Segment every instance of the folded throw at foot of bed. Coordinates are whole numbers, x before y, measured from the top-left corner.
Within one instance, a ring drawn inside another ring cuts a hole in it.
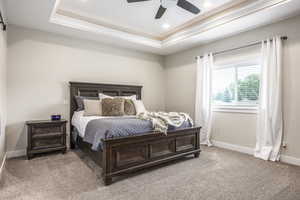
[[[144,112],[142,113],[141,113],[137,116],[139,119],[148,120],[152,122],[152,125],[155,131],[163,132],[163,133],[167,134],[168,128],[170,126],[178,127],[182,126],[183,123],[188,122],[189,122],[192,127],[193,125],[193,121],[191,117],[188,114],[180,112],[168,112],[170,113],[164,112]]]

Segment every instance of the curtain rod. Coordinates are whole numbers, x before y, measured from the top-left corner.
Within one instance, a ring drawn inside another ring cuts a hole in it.
[[[257,42],[252,43],[242,46],[234,48],[229,49],[216,52],[213,52],[213,55],[217,55],[232,51],[241,49],[249,47],[254,46],[261,44],[261,41],[257,41]],[[287,40],[288,38],[287,36],[283,36],[282,35],[281,40]],[[198,58],[202,59],[205,56],[196,56],[195,59],[199,59]],[[266,40],[263,42],[267,42]],[[272,39],[271,40],[272,42]]]

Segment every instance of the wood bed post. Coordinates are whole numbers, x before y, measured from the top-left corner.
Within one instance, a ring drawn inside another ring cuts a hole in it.
[[[110,185],[112,182],[112,178],[109,174],[111,173],[111,168],[110,164],[111,156],[111,148],[109,144],[104,140],[102,140],[103,155],[102,158],[102,164],[104,185]]]
[[[199,152],[197,152],[194,154],[195,158],[198,158],[200,154],[201,151],[200,146],[200,130],[196,132],[196,139],[195,144],[196,142],[195,146],[196,150],[199,149]]]
[[[73,115],[75,110],[76,110],[76,104],[74,98],[77,94],[76,88],[72,82],[69,82],[70,92],[70,114],[69,118],[70,116],[69,127],[69,135],[70,149],[75,149],[75,142],[73,138],[73,134],[71,133],[73,133],[72,118]]]
[[[111,148],[109,144],[104,140],[102,139],[103,156],[102,157],[102,173],[104,184],[105,185],[110,185],[112,182],[112,177],[110,176],[111,170],[110,162],[111,160]]]

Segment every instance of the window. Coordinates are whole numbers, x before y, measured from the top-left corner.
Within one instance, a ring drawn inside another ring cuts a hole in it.
[[[260,65],[235,65],[237,66],[232,66],[224,68],[218,69],[213,70],[212,86],[213,104],[217,106],[225,106],[256,107],[258,104],[259,97],[260,77]]]

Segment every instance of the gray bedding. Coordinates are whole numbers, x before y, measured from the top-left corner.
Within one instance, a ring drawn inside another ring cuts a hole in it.
[[[134,117],[127,117],[129,118],[119,117],[121,118],[116,118],[96,119],[89,122],[86,128],[85,133],[83,140],[84,141],[92,144],[92,150],[97,151],[102,149],[101,139],[108,138],[120,137],[133,135],[137,135],[153,131],[153,129],[151,121],[138,119]],[[176,127],[169,126],[168,130],[173,130],[183,128],[191,127],[191,123],[187,121],[182,124],[179,128],[174,128]]]

